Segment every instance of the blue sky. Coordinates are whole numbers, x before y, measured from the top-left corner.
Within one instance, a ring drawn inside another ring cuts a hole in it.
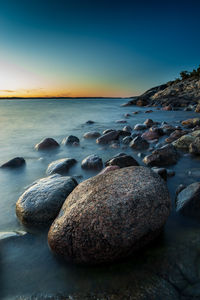
[[[40,96],[130,96],[139,94],[149,88],[175,78],[181,70],[190,70],[197,67],[200,63],[200,52],[199,23],[200,1],[195,0],[187,1],[114,1],[104,0],[100,1],[36,0],[0,0],[0,96]]]

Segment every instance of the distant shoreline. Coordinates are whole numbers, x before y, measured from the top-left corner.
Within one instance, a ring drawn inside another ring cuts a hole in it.
[[[51,99],[125,99],[134,98],[132,97],[0,97],[0,100],[7,100],[24,99],[48,99],[46,100]]]

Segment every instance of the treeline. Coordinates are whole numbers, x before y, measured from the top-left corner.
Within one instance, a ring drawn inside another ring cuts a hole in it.
[[[176,80],[170,81],[167,83],[168,86],[173,84],[176,83],[180,82],[187,79],[200,79],[200,64],[199,67],[196,69],[192,69],[194,70],[190,72],[188,71],[181,71],[180,73],[180,77],[175,79]]]

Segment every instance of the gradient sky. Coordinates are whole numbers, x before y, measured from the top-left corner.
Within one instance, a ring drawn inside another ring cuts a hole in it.
[[[118,96],[127,97],[139,94],[147,89],[178,77],[180,70],[191,70],[200,64],[200,0],[165,1],[103,0],[9,0],[0,0],[0,97],[23,96],[70,96]]]

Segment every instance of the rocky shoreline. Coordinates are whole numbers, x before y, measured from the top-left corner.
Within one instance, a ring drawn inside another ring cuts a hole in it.
[[[135,262],[138,268],[134,271],[137,278],[132,278],[133,289],[128,286],[126,295],[115,290],[112,294],[97,293],[96,295],[73,295],[68,299],[155,299],[162,296],[162,299],[196,299],[200,298],[199,287],[200,281],[199,272],[194,265],[199,259],[198,251],[194,249],[199,242],[199,230],[189,233],[190,240],[186,242],[181,236],[177,250],[173,245],[169,245],[165,253],[157,254],[152,265],[152,257],[146,248],[162,231],[171,210],[171,202],[166,184],[167,179],[177,175],[170,168],[178,162],[183,154],[198,160],[200,153],[200,117],[184,120],[176,126],[165,122],[157,122],[152,119],[146,119],[144,123],[133,126],[127,124],[121,129],[105,129],[102,133],[97,131],[89,131],[84,134],[84,139],[92,140],[106,151],[107,147],[124,150],[106,161],[94,153],[84,158],[81,163],[81,169],[96,172],[95,176],[78,184],[75,176],[68,176],[69,169],[75,164],[80,163],[73,158],[65,157],[59,160],[53,161],[48,165],[46,171],[47,177],[40,179],[27,188],[18,200],[16,206],[16,212],[19,219],[26,227],[45,226],[52,223],[48,236],[49,245],[53,251],[71,262],[86,264],[110,263],[133,255],[135,250],[142,250],[147,258],[147,262]],[[188,186],[180,185],[174,191],[176,198],[176,215],[182,214],[198,220],[200,216],[200,205],[198,200],[200,196],[199,182],[194,182]],[[80,137],[71,135],[64,138],[61,145],[52,138],[47,138],[38,143],[35,147],[35,151],[53,151],[62,146],[70,147],[72,153],[75,146],[81,148]],[[24,168],[26,164],[25,159],[21,157],[17,157],[1,165],[2,170],[9,169]],[[124,114],[124,119],[116,120],[116,124],[126,124],[138,111],[131,112]],[[67,296],[47,296],[36,295],[29,299],[67,299]],[[143,158],[142,166],[134,155],[126,154],[127,149],[137,151],[139,157]],[[20,234],[17,238],[13,233],[13,237],[4,235],[2,240],[15,238],[24,239]],[[171,107],[171,102],[164,102],[164,104]],[[145,113],[153,113],[153,108]],[[157,265],[155,272],[153,264]],[[89,124],[95,124],[92,120]],[[143,269],[139,271],[141,264]]]

